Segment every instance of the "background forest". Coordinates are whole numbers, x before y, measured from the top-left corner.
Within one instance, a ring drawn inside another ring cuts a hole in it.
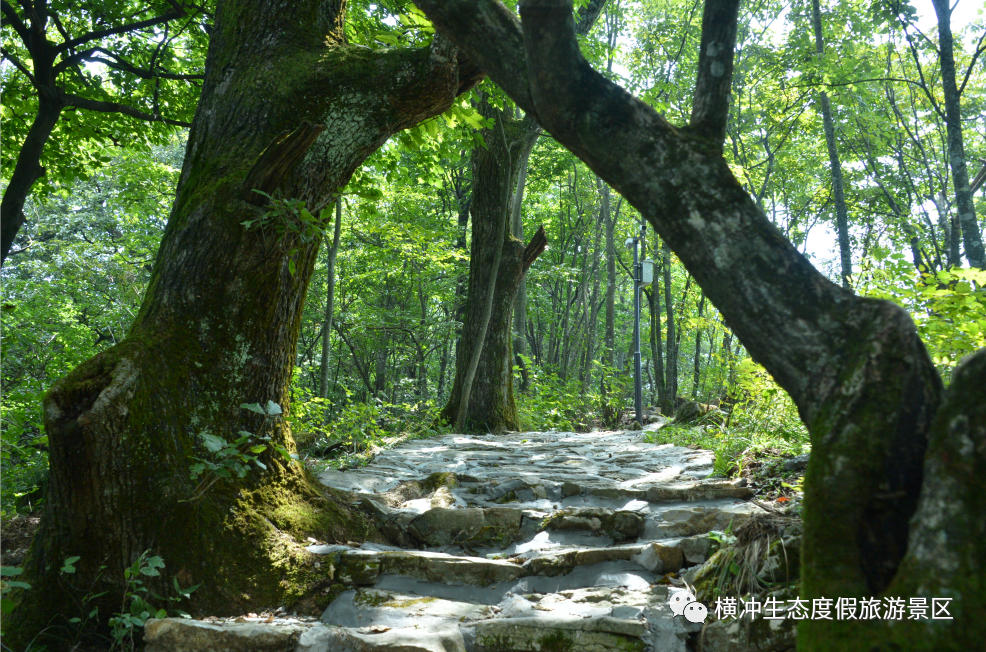
[[[816,31],[811,2],[764,0],[742,4],[726,155],[736,177],[779,228],[819,269],[860,295],[891,299],[908,309],[944,378],[963,356],[986,345],[985,261],[978,260],[986,211],[986,31],[983,11],[962,0],[951,21],[958,98],[948,96],[943,82],[941,38],[932,5],[848,0],[820,3]],[[62,111],[40,159],[46,170],[24,203],[25,220],[2,267],[2,514],[37,510],[48,466],[41,398],[55,380],[124,337],[140,308],[174,195],[202,68],[207,30],[195,24],[102,36],[96,51],[60,71],[69,90],[91,99]],[[516,109],[486,81],[443,115],[395,137],[369,159],[344,191],[308,290],[287,416],[302,456],[318,466],[359,463],[373,447],[398,434],[426,435],[448,427],[438,418],[452,391],[469,266],[473,158],[496,132],[487,104],[511,116]],[[641,217],[549,135],[539,134],[513,193],[513,233],[525,241],[543,225],[549,246],[530,268],[514,309],[514,388],[521,426],[527,430],[585,430],[628,423],[632,402],[632,251],[623,243],[640,232]],[[648,228],[643,256],[656,262],[655,281],[642,295],[643,402],[670,415],[678,397],[723,405],[727,420],[698,431],[662,430],[671,442],[715,448],[722,472],[749,447],[800,449],[808,440],[793,403],[749,356],[670,250]],[[692,0],[611,1],[582,46],[595,65],[677,124],[688,123],[703,3]],[[7,20],[4,2],[2,177],[5,198],[23,141],[41,109],[23,44]],[[427,41],[434,30],[410,2],[350,3],[348,39],[376,49]],[[978,229],[960,222],[947,122],[950,100],[961,105],[961,133]],[[93,7],[52,3],[65,24],[92,20]],[[123,98],[146,116],[92,108]],[[105,11],[139,14],[124,3],[107,3]],[[199,17],[208,26],[209,7]]]

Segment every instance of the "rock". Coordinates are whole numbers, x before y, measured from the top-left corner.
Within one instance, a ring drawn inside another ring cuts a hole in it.
[[[661,543],[653,543],[643,547],[640,552],[631,559],[649,571],[660,574],[675,572],[682,568],[684,561],[683,549],[676,545],[665,545]]]
[[[430,503],[432,508],[449,508],[456,504],[456,499],[447,486],[443,486],[438,488],[430,498]]]
[[[510,493],[514,492],[519,489],[527,487],[527,482],[517,479],[505,482],[495,485],[488,485],[485,490],[487,495],[494,501],[505,497]]]
[[[502,547],[508,545],[519,533],[523,514],[522,510],[510,508],[477,508],[455,509],[435,508],[415,517],[409,524],[408,531],[412,537],[427,545],[437,547],[458,544],[467,544],[473,546],[497,544]]]
[[[420,551],[406,551],[401,553],[378,553],[378,566],[381,574],[394,574],[434,582],[449,584],[465,584],[483,586],[517,579],[527,575],[527,571],[519,565],[504,561]]]
[[[425,631],[412,627],[396,629],[378,628],[371,627],[356,629],[316,625],[302,635],[297,645],[296,652],[466,652],[462,635],[457,627],[453,625],[431,628]]]
[[[571,482],[564,482],[562,485],[562,497],[568,497],[578,495],[582,492],[582,488],[575,483]]]
[[[201,652],[209,650],[221,650],[225,652],[294,652],[301,636],[309,627],[298,625],[281,625],[277,626],[255,623],[225,623],[217,624],[193,620],[167,618],[148,620],[144,628],[145,652]]]
[[[796,456],[785,461],[782,465],[782,470],[789,472],[798,472],[806,470],[810,455],[808,453]]]
[[[634,511],[616,511],[606,508],[570,508],[556,512],[541,525],[543,530],[588,530],[592,532],[605,533],[616,541],[633,540],[639,537],[644,527],[644,516]]]
[[[376,519],[386,518],[394,511],[382,501],[366,496],[361,499],[358,506],[365,512]]]
[[[694,401],[684,400],[679,398],[675,413],[675,423],[680,424],[685,424],[697,422],[713,422],[721,425],[725,420],[725,416],[720,412],[716,406],[704,404]]]
[[[646,624],[638,620],[611,618],[584,619],[570,616],[537,617],[492,619],[476,623],[474,632],[476,652],[498,652],[502,650],[535,650],[567,652],[643,652],[645,644],[642,639],[647,633]]]
[[[370,589],[361,589],[357,591],[347,591],[339,595],[323,613],[321,620],[326,624],[357,628],[374,625],[395,628],[410,627],[431,628],[488,618],[493,615],[492,606],[448,600],[428,596],[410,595]]]
[[[747,618],[731,618],[709,622],[700,636],[703,652],[784,652],[795,649],[796,639],[796,620],[789,618],[781,620],[769,620],[762,617],[758,617],[751,620]],[[793,592],[786,591],[773,594],[782,600],[795,597]],[[786,615],[786,610],[777,614]],[[763,595],[758,600],[763,603]]]
[[[707,560],[710,553],[711,541],[708,536],[703,534],[685,538],[681,540],[680,545],[686,565],[695,565],[704,563]]]

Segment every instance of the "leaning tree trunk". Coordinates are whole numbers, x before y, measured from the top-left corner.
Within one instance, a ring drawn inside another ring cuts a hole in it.
[[[932,431],[943,385],[907,312],[893,303],[859,297],[825,279],[772,224],[731,173],[722,153],[729,102],[738,0],[706,0],[696,88],[690,125],[676,128],[642,102],[594,71],[581,55],[572,27],[570,1],[528,0],[521,7],[522,24],[503,6],[487,0],[417,0],[438,28],[455,40],[518,104],[641,212],[679,257],[745,347],[791,396],[810,432],[812,451],[805,484],[801,598],[950,597],[954,619],[905,625],[886,620],[804,620],[798,624],[798,650],[847,652],[900,649],[968,650],[980,646],[986,634],[983,588],[984,546],[981,477],[986,441],[982,393],[984,352],[958,374],[948,402]]]
[[[302,200],[314,216],[330,204],[356,168],[392,134],[448,109],[457,94],[474,84],[451,43],[440,36],[427,48],[377,52],[345,43],[343,5],[311,0],[293,3],[290,12],[272,0],[219,2],[203,90],[190,136],[176,197],[143,304],[125,340],[84,363],[52,387],[45,399],[45,426],[50,445],[50,491],[41,526],[26,563],[33,589],[26,591],[12,622],[25,634],[55,615],[76,616],[58,571],[65,557],[81,556],[72,585],[108,592],[97,601],[103,618],[118,610],[124,587],[122,573],[145,549],[164,558],[166,567],[160,581],[148,580],[162,594],[176,578],[183,586],[202,583],[187,609],[219,615],[295,603],[326,585],[330,576],[304,552],[305,535],[333,541],[368,536],[360,522],[324,495],[296,463],[286,462],[269,447],[259,457],[268,470],[253,469],[243,480],[220,481],[199,498],[188,468],[194,457],[208,457],[201,440],[206,433],[232,441],[240,430],[259,434],[261,416],[240,408],[241,403],[277,403],[286,408],[305,295],[322,238],[309,229],[309,237],[283,236],[288,221],[304,228],[297,214],[261,217],[271,209],[254,188],[278,197]],[[293,451],[292,437],[282,420],[273,420],[270,443]]]
[[[457,351],[455,377],[449,399],[440,416],[445,423],[457,423],[471,360],[477,343],[483,343],[469,389],[464,424],[466,431],[497,432],[520,429],[512,387],[511,340],[513,307],[517,293],[526,271],[546,246],[544,231],[540,228],[526,248],[522,242],[510,235],[509,222],[504,219],[510,209],[511,189],[515,187],[520,158],[538,136],[539,131],[531,121],[517,120],[484,103],[482,111],[496,123],[482,132],[486,147],[477,147],[473,153],[473,178],[471,205],[472,235],[467,295],[460,345]],[[485,330],[483,320],[493,267],[497,272],[491,308]],[[499,248],[499,265],[493,265]]]

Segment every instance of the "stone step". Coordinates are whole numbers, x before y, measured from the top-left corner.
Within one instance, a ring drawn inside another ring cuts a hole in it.
[[[448,584],[462,584],[482,586],[515,580],[526,575],[527,571],[519,563],[475,557],[458,556],[442,553],[423,551],[386,551],[352,550],[338,553],[338,561],[333,579],[340,583],[357,586],[367,586],[375,584],[380,575],[389,574]]]
[[[585,619],[573,616],[562,616],[552,615],[542,617],[489,619],[464,628],[466,637],[473,645],[469,646],[477,652],[499,652],[503,650],[522,652],[538,652],[550,650],[589,652],[643,652],[646,646],[644,639],[648,631],[645,621],[607,617]]]
[[[431,627],[426,630],[413,627],[397,628],[374,626],[359,628],[334,627],[321,624],[303,625],[287,625],[256,623],[212,623],[194,620],[168,618],[148,620],[144,628],[145,652],[466,652],[463,636],[458,627],[453,625]]]
[[[399,593],[374,589],[363,588],[344,592],[336,598],[323,614],[321,620],[324,624],[356,628],[371,626],[384,626],[394,628],[411,627],[430,628],[442,625],[476,621],[493,617],[495,608],[490,605],[444,599],[412,593]]]

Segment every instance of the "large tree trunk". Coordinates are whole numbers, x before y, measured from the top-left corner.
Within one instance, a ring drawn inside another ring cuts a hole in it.
[[[986,443],[981,386],[986,375],[980,367],[957,377],[950,402],[932,433],[931,426],[941,400],[942,384],[908,314],[895,304],[855,296],[824,278],[775,227],[732,175],[722,155],[739,0],[707,0],[691,124],[679,129],[592,69],[580,53],[572,30],[571,3],[557,0],[527,0],[522,7],[523,26],[501,4],[472,0],[417,0],[437,26],[455,40],[520,105],[642,213],[677,254],[748,351],[792,397],[811,435],[812,449],[805,486],[801,595],[804,599],[881,596],[952,597],[952,619],[899,627],[890,620],[805,620],[798,624],[799,650],[889,650],[901,630],[911,630],[906,647],[942,650],[970,650],[986,636],[982,582],[984,509],[978,484]],[[943,572],[923,566],[933,560]]]
[[[268,470],[254,469],[242,480],[221,481],[197,500],[189,469],[193,457],[206,457],[200,436],[206,433],[232,441],[240,430],[258,433],[262,418],[239,405],[252,402],[287,404],[302,307],[322,238],[280,237],[277,218],[268,218],[265,228],[245,228],[241,222],[260,219],[268,209],[255,188],[280,197],[301,199],[317,217],[364,159],[394,133],[444,111],[473,78],[460,78],[455,46],[440,36],[427,49],[374,51],[344,43],[343,3],[297,2],[288,11],[272,0],[219,3],[201,100],[190,135],[176,197],[143,304],[125,341],[84,363],[53,386],[45,398],[45,426],[50,444],[50,492],[40,529],[26,563],[32,585],[12,620],[24,634],[55,615],[76,616],[58,575],[62,559],[81,556],[73,584],[108,592],[98,601],[102,618],[117,610],[124,587],[122,571],[148,549],[165,560],[164,574],[151,586],[164,594],[174,577],[183,585],[202,584],[188,608],[197,613],[224,614],[298,602],[329,580],[304,551],[305,535],[327,540],[362,539],[368,534],[361,522],[328,499],[297,463],[287,463],[269,447],[260,455]],[[270,443],[293,450],[292,438],[281,419],[273,421]]]
[[[477,343],[482,346],[469,390],[464,425],[465,430],[481,432],[497,432],[520,429],[512,387],[511,325],[516,294],[526,271],[543,250],[546,243],[543,230],[539,230],[526,249],[521,241],[511,236],[505,216],[510,209],[511,190],[515,187],[520,159],[526,147],[532,146],[539,133],[536,123],[513,118],[485,103],[481,110],[496,122],[482,133],[486,147],[477,147],[473,152],[473,174],[471,203],[472,234],[468,285],[460,345],[457,351],[455,377],[449,399],[439,417],[447,423],[457,423],[471,360]],[[496,276],[488,322],[483,328],[492,272],[496,268]],[[499,263],[494,266],[499,249]]]

